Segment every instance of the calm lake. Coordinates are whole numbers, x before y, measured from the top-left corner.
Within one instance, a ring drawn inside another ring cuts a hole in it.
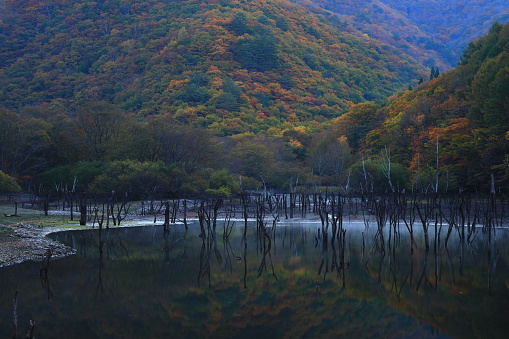
[[[430,233],[430,249],[426,253],[421,234],[417,232],[413,255],[410,251],[410,240],[403,225],[399,237],[386,231],[382,248],[376,226],[358,222],[344,223],[346,232],[342,238],[324,239],[320,223],[279,223],[275,229],[269,228],[266,233],[256,231],[255,223],[248,228],[247,241],[243,241],[243,222],[236,223],[228,239],[223,239],[223,225],[219,221],[215,237],[200,237],[200,227],[192,223],[186,233],[184,225],[173,225],[166,237],[161,226],[110,229],[99,234],[97,230],[67,232],[51,235],[56,239],[75,248],[78,254],[50,262],[47,279],[40,279],[41,263],[29,262],[0,269],[0,338],[12,338],[13,298],[18,289],[18,336],[24,336],[29,320],[35,321],[35,338],[52,338],[353,338],[507,338],[509,333],[509,265],[509,231],[497,229],[492,239],[489,253],[487,235],[479,229],[471,242],[460,241],[455,230],[445,247],[445,235],[435,237],[434,228]]]

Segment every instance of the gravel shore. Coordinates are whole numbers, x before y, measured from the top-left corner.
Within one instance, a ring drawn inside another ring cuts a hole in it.
[[[48,249],[52,249],[52,258],[58,258],[76,253],[74,249],[52,240],[45,235],[62,230],[55,228],[44,228],[28,224],[21,223],[15,226],[8,226],[0,225],[0,267],[8,266],[30,260],[38,261],[42,261]]]

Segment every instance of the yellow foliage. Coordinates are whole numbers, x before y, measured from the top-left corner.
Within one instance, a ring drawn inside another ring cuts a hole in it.
[[[290,114],[289,115],[287,120],[291,122],[299,122],[299,120],[295,112],[293,112]]]
[[[214,89],[221,89],[223,86],[224,81],[223,80],[221,77],[214,77],[211,82],[211,87]]]
[[[289,144],[290,146],[295,147],[303,147],[303,144],[299,141],[294,139],[290,139]]]
[[[259,110],[256,113],[257,117],[261,119],[263,119],[267,118],[266,114],[263,112]]]
[[[170,94],[174,94],[177,91],[182,90],[189,81],[189,79],[185,79],[183,80],[171,80],[168,86],[167,85],[167,90]]]
[[[305,126],[298,126],[294,128],[295,131],[299,133],[302,133],[303,134],[308,132],[309,131],[307,127]]]
[[[208,70],[207,73],[207,74],[214,75],[220,75],[222,73],[220,69],[216,66],[215,65],[211,65]]]
[[[283,136],[282,135],[282,130],[279,128],[272,127],[267,130],[266,135],[270,138],[274,138]]]

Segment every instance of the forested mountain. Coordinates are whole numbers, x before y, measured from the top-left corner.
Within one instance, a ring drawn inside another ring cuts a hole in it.
[[[432,191],[454,191],[468,189],[472,190],[481,188],[485,191],[509,188],[509,24],[495,23],[487,35],[469,44],[463,55],[459,66],[433,80],[392,98],[384,105],[365,103],[354,106],[350,112],[336,119],[334,123],[333,134],[346,137],[357,154],[364,154],[365,159],[371,159],[381,165],[376,171],[386,171],[389,159],[402,184],[408,177],[412,185],[405,188]],[[391,184],[385,173],[378,178],[388,190]],[[357,163],[357,169],[362,165]]]
[[[67,191],[135,198],[209,194],[224,195],[240,190],[265,187],[296,190],[332,186],[348,193],[414,190],[431,192],[502,189],[509,188],[509,115],[509,26],[495,23],[487,35],[469,44],[460,59],[460,65],[447,73],[421,68],[414,58],[368,35],[331,12],[314,6],[312,11],[284,0],[238,1],[166,1],[106,0],[93,2],[76,0],[20,1],[0,0],[0,188],[17,189],[12,177],[26,189],[44,194]]]
[[[348,110],[351,104],[369,100],[379,100],[416,81],[422,73],[411,59],[390,46],[369,38],[342,31],[321,15],[311,13],[302,7],[283,0],[241,1],[162,1],[112,0],[88,1],[36,0],[16,1],[4,0],[0,6],[0,105],[12,109],[44,105],[66,107],[73,109],[86,102],[107,101],[129,113],[142,117],[162,114],[172,117],[174,121],[212,129],[216,135],[224,135],[278,128],[284,123],[320,122],[340,115]]]
[[[318,6],[338,14],[338,19],[343,22],[343,27],[351,32],[360,31],[391,45],[410,55],[429,68],[438,67],[442,70],[446,70],[457,65],[462,52],[469,42],[474,40],[487,33],[493,22],[497,21],[504,23],[509,21],[509,5],[506,1],[490,0],[474,0],[470,1],[444,0],[291,0],[296,3]]]

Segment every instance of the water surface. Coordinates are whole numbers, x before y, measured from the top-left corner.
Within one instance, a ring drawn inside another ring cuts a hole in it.
[[[472,242],[460,241],[454,232],[445,248],[445,238],[431,237],[430,248],[427,252],[419,233],[411,255],[409,238],[402,229],[400,235],[385,233],[382,244],[374,226],[366,229],[364,224],[345,224],[344,240],[330,235],[325,240],[318,224],[281,224],[265,233],[256,231],[254,224],[248,228],[247,242],[242,239],[243,227],[238,223],[227,240],[223,238],[223,227],[219,225],[215,236],[200,237],[200,227],[191,224],[187,232],[182,225],[174,225],[165,237],[161,226],[110,229],[99,234],[97,230],[63,232],[52,237],[77,249],[78,254],[50,262],[47,279],[40,276],[41,264],[30,262],[0,269],[0,337],[12,337],[12,298],[18,289],[18,336],[24,335],[29,320],[35,321],[36,338],[287,338],[291,337],[314,338],[340,337],[377,338],[506,338],[509,330],[506,311],[509,303],[508,231],[498,229],[489,248],[486,235],[479,230]]]

